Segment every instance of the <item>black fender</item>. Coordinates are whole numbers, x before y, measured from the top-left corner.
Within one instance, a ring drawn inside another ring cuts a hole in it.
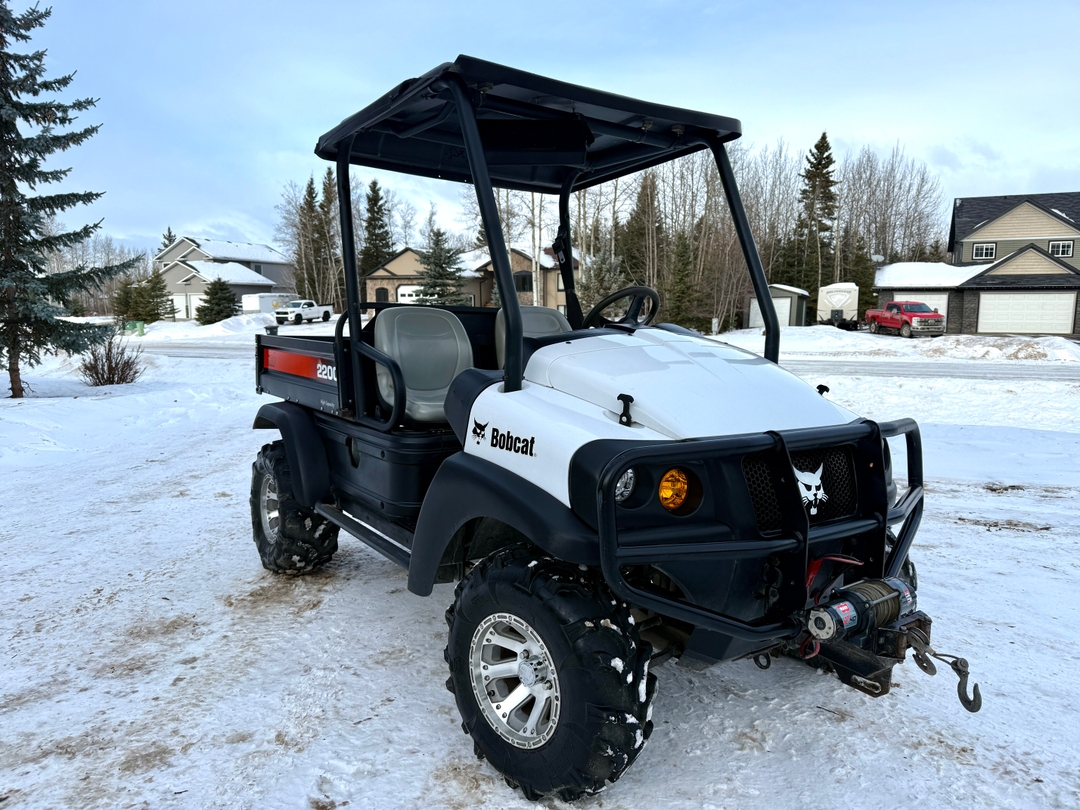
[[[330,494],[329,465],[324,445],[318,433],[314,418],[307,409],[294,403],[276,402],[264,404],[257,413],[252,429],[277,429],[281,433],[296,498],[301,506],[310,509]]]
[[[460,452],[442,462],[426,494],[415,531],[409,568],[408,589],[421,596],[430,595],[440,564],[455,533],[468,522],[477,518],[493,518],[515,529],[537,546],[558,559],[574,563],[594,566],[600,563],[599,545],[596,533],[573,514],[572,510],[550,494],[517,475],[486,460]]]

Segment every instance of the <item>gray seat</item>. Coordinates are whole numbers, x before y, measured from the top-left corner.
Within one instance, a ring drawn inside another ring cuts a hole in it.
[[[445,421],[444,404],[449,386],[456,376],[473,365],[472,347],[467,334],[459,319],[451,312],[430,307],[397,307],[384,310],[377,315],[374,328],[374,346],[397,361],[401,368],[406,390],[405,416],[415,421],[428,423]],[[378,389],[381,397],[390,408],[395,400],[393,381],[389,373],[383,366],[376,364]]]
[[[565,317],[557,309],[535,306],[520,306],[523,325],[523,335],[527,337],[539,337],[571,331],[571,326]],[[505,360],[506,329],[503,309],[501,307],[496,315],[495,332],[495,339],[498,367],[503,368]]]

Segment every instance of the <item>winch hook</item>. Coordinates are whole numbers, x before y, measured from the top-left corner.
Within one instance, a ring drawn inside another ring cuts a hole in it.
[[[916,664],[925,672],[930,675],[936,674],[936,667],[933,662],[932,658],[948,663],[959,679],[957,690],[960,702],[967,711],[975,713],[981,709],[982,701],[978,683],[972,685],[972,697],[969,698],[967,693],[969,674],[969,665],[966,659],[954,656],[937,653],[930,645],[927,636],[920,630],[913,627],[908,629],[907,634]]]
[[[969,672],[968,662],[963,658],[957,658],[950,663],[952,668],[959,678],[957,690],[959,699],[964,708],[971,713],[976,713],[981,709],[982,703],[980,689],[977,683],[972,686],[972,697],[968,698],[967,691]]]

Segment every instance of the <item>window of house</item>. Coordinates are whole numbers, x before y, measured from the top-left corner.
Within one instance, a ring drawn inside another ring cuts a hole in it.
[[[1063,258],[1069,258],[1073,256],[1073,241],[1053,241],[1049,243],[1049,251],[1052,256]]]
[[[262,268],[262,264],[253,264],[252,268],[256,272],[260,274],[263,274]]]
[[[567,312],[567,308],[564,304],[556,305],[559,312],[565,316]]]
[[[561,272],[557,272],[557,291],[565,291],[565,287],[563,278]]]
[[[514,275],[515,288],[517,292],[533,292],[533,279],[531,273],[522,273]]]
[[[984,244],[975,244],[973,247],[973,259],[994,259],[996,252],[996,243],[986,243]]]
[[[382,287],[378,287],[375,291],[375,302],[380,303],[389,302],[389,292],[388,288]]]

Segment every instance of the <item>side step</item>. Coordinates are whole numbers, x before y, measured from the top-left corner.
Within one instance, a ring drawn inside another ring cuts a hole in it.
[[[390,560],[406,570],[409,568],[411,553],[408,547],[412,538],[408,531],[390,523],[380,516],[372,514],[362,514],[361,519],[346,513],[337,507],[319,502],[315,507],[316,512],[367,544]]]

